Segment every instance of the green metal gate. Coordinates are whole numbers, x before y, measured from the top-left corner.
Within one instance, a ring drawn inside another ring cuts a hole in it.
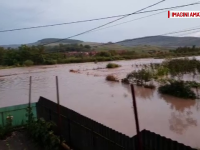
[[[26,112],[27,114],[26,110],[28,106],[28,104],[21,104],[23,105],[18,105],[6,107],[0,108],[0,125],[4,126],[6,123],[6,119],[9,115],[13,117],[12,121],[12,125],[15,126],[20,126],[26,123],[27,118],[26,116]],[[31,106],[34,117],[37,118],[36,105],[36,103],[31,103],[31,105],[29,106]]]

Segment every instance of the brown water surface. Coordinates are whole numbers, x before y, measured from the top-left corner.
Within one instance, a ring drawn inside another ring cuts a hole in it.
[[[49,66],[44,66],[24,68],[17,68],[0,70],[0,107],[28,103],[28,98],[29,76],[33,76],[32,101],[36,102],[40,95],[55,101],[56,100],[55,76],[59,75],[60,97],[61,104],[80,113],[105,125],[129,136],[136,135],[134,118],[132,106],[132,101],[130,87],[121,83],[109,82],[105,81],[105,76],[109,74],[113,74],[121,78],[125,77],[127,73],[137,69],[136,65],[152,63],[159,63],[163,61],[160,59],[138,59],[140,60],[122,61],[117,61],[118,64],[122,65],[122,68],[112,69],[103,69],[95,70],[95,68],[104,68],[108,62],[93,64],[95,63],[72,64]],[[193,147],[200,147],[200,100],[186,100],[164,95],[160,95],[156,90],[146,89],[142,87],[135,87],[139,114],[139,118],[141,129],[146,129]],[[80,73],[72,73],[68,71],[71,69],[79,70]]]

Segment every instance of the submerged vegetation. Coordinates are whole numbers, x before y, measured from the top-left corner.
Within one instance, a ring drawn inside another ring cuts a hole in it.
[[[194,99],[198,97],[197,96],[192,89],[195,88],[197,89],[200,88],[200,83],[194,81],[196,76],[200,74],[200,61],[193,59],[183,58],[185,59],[173,59],[169,60],[169,59],[160,64],[152,64],[140,66],[139,70],[129,73],[126,78],[122,80],[122,82],[127,81],[148,88],[155,88],[155,84],[159,86],[158,91],[161,93],[183,98],[190,98]],[[189,75],[193,77],[193,80],[184,80],[187,79],[183,77],[186,75]]]
[[[159,87],[159,89],[158,89],[160,93],[164,94],[168,94],[174,96],[182,98],[190,98],[194,99],[196,98],[195,93],[191,90],[189,86],[187,85],[182,81],[175,81],[170,83]]]
[[[106,75],[106,80],[109,81],[119,82],[118,78],[113,75],[108,75],[107,77]]]
[[[119,65],[114,63],[110,63],[108,64],[107,64],[106,68],[117,68],[122,66]]]

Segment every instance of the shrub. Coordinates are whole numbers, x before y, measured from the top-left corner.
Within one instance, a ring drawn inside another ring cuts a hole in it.
[[[131,80],[135,79],[138,85],[143,85],[144,82],[148,82],[152,80],[153,77],[152,72],[148,71],[149,70],[141,69],[143,70],[133,71],[133,72],[128,74],[127,77],[129,79],[133,79]]]
[[[185,82],[189,87],[194,88],[200,88],[200,83],[199,83],[195,81],[185,81]]]
[[[58,150],[59,148],[60,143],[59,138],[58,136],[54,135],[53,128],[55,128],[55,124],[52,122],[47,122],[43,119],[38,119],[37,121],[33,122],[29,125],[28,132],[33,139],[38,143],[36,144],[38,144],[45,148],[43,149],[54,150]]]
[[[50,65],[52,65],[57,64],[57,60],[49,59],[51,60],[47,60],[46,59],[45,64]]]
[[[8,115],[6,121],[6,125],[5,126],[1,126],[0,124],[0,140],[2,140],[6,138],[6,137],[11,135],[12,129],[12,116]]]
[[[24,60],[24,65],[27,66],[31,66],[35,63],[31,60],[26,60],[25,62]]]
[[[107,81],[112,81],[119,82],[119,81],[116,77],[112,75],[108,75],[106,78]]]
[[[33,113],[31,108],[27,107],[26,111],[27,123],[26,128],[29,134],[33,139],[34,140],[46,150],[58,150],[59,148],[60,143],[64,142],[62,141],[60,141],[58,136],[55,135],[53,131],[56,127],[56,124],[52,122],[46,122],[44,119],[40,118],[36,120],[33,116]]]
[[[107,64],[106,68],[117,68],[122,66],[119,65],[114,63],[110,63],[108,64]]]
[[[171,84],[166,84],[162,86],[160,86],[158,90],[159,90],[160,93],[165,94],[166,94],[182,98],[194,98],[192,99],[196,98],[196,97],[195,93],[191,90],[189,86],[188,86],[182,81],[175,81],[173,82],[169,83]]]

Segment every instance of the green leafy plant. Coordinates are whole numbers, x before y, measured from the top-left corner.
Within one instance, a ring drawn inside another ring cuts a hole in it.
[[[4,126],[0,126],[0,138],[1,140],[6,138],[6,137],[11,135],[12,131],[12,122],[13,116],[9,115],[8,115],[6,119],[6,125]]]
[[[26,113],[27,121],[27,130],[31,137],[40,145],[46,150],[58,150],[60,145],[60,141],[58,136],[54,135],[53,128],[55,128],[56,125],[52,122],[47,122],[43,119],[42,118],[37,120],[35,120],[33,116],[32,109],[28,107],[27,110],[27,115]]]

